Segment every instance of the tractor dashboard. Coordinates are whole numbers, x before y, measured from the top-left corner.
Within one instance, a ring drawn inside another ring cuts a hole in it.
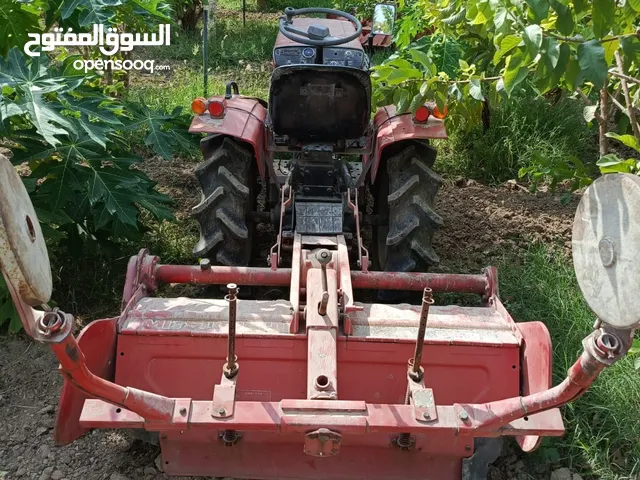
[[[312,64],[317,63],[317,50],[315,47],[301,46],[289,46],[287,47],[275,48],[274,55],[275,66],[278,67],[286,65],[305,64]]]
[[[288,65],[307,64],[321,64],[329,66],[341,66],[362,69],[368,68],[368,59],[362,50],[356,48],[330,47],[320,48],[305,46],[287,46],[274,49],[274,61],[276,67]]]
[[[323,54],[323,64],[333,66],[346,66],[356,68],[362,68],[365,56],[363,51],[358,49],[343,48],[337,47],[329,47],[324,49]]]

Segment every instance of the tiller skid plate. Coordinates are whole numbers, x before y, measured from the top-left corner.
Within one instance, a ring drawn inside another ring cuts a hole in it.
[[[426,480],[481,479],[500,451],[500,436],[513,435],[526,452],[537,447],[542,436],[562,435],[563,425],[558,407],[583,395],[602,369],[627,353],[639,316],[626,309],[623,316],[607,316],[606,308],[593,332],[584,340],[584,351],[560,385],[551,388],[551,343],[547,329],[541,322],[514,323],[497,296],[497,270],[489,268],[479,275],[367,272],[368,259],[357,232],[359,271],[351,271],[344,236],[293,236],[292,269],[278,268],[279,251],[272,254],[272,268],[250,268],[162,265],[144,249],[129,264],[120,317],[91,322],[75,340],[72,317],[57,310],[41,312],[30,307],[48,302],[52,288],[42,234],[25,190],[8,161],[0,159],[0,265],[27,332],[38,340],[49,344],[58,358],[65,381],[58,411],[55,434],[58,444],[70,443],[91,428],[127,428],[158,435],[167,474],[263,479],[417,479]],[[153,297],[160,283],[229,284],[225,300]],[[358,303],[353,295],[356,289],[410,290],[424,292],[421,306]],[[289,300],[239,300],[237,285],[289,286]],[[482,307],[432,306],[434,292],[474,293],[482,297]],[[621,239],[607,236],[602,264],[640,267],[629,250],[616,248]],[[577,252],[587,259],[601,233],[582,226]],[[598,211],[603,183],[599,180],[590,188],[592,205],[583,207],[581,221]],[[623,178],[631,197],[640,201],[640,186]]]

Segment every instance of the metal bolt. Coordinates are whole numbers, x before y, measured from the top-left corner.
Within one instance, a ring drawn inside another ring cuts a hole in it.
[[[465,447],[465,451],[471,451],[471,447],[470,445],[466,445]]]
[[[186,416],[187,412],[187,409],[183,407],[181,408],[180,408],[179,412],[181,416]]]
[[[428,412],[424,412],[423,414],[423,418],[427,420],[431,419],[430,418],[430,416]]]
[[[218,409],[218,413],[221,415],[225,415],[226,413],[226,409],[223,407],[221,407]]]
[[[466,410],[462,410],[459,414],[459,418],[464,421],[468,420],[469,418],[469,416]]]
[[[204,258],[200,260],[199,264],[202,271],[209,270],[211,269],[211,263],[209,259],[208,258]]]

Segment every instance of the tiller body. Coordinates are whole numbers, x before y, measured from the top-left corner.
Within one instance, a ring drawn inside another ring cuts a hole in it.
[[[91,428],[132,429],[158,435],[165,472],[174,475],[195,475],[257,479],[450,479],[485,478],[487,467],[499,454],[501,436],[514,436],[525,451],[536,449],[542,436],[562,436],[564,429],[559,407],[581,396],[602,370],[629,350],[634,324],[600,322],[584,342],[584,350],[559,386],[551,387],[551,343],[547,329],[541,322],[515,323],[498,298],[496,269],[491,267],[476,275],[351,271],[346,241],[342,235],[319,237],[298,235],[294,236],[291,268],[266,268],[164,265],[144,249],[129,262],[120,317],[91,322],[75,339],[73,317],[56,310],[42,312],[31,308],[45,302],[50,284],[47,256],[32,206],[9,162],[0,162],[0,183],[7,194],[0,203],[0,257],[3,271],[27,332],[39,341],[49,344],[59,361],[65,379],[54,431],[58,444],[70,443]],[[226,299],[161,298],[154,295],[161,284],[229,284]],[[422,305],[358,303],[356,289],[416,290],[423,293]],[[290,287],[288,300],[241,300],[236,296],[244,285]],[[432,305],[440,292],[474,293],[482,298],[481,307]]]

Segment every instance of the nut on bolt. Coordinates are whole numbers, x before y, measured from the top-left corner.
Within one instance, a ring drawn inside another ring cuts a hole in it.
[[[329,250],[325,249],[320,249],[316,254],[316,258],[318,262],[319,262],[321,266],[326,266],[331,261],[332,257],[331,253]]]

